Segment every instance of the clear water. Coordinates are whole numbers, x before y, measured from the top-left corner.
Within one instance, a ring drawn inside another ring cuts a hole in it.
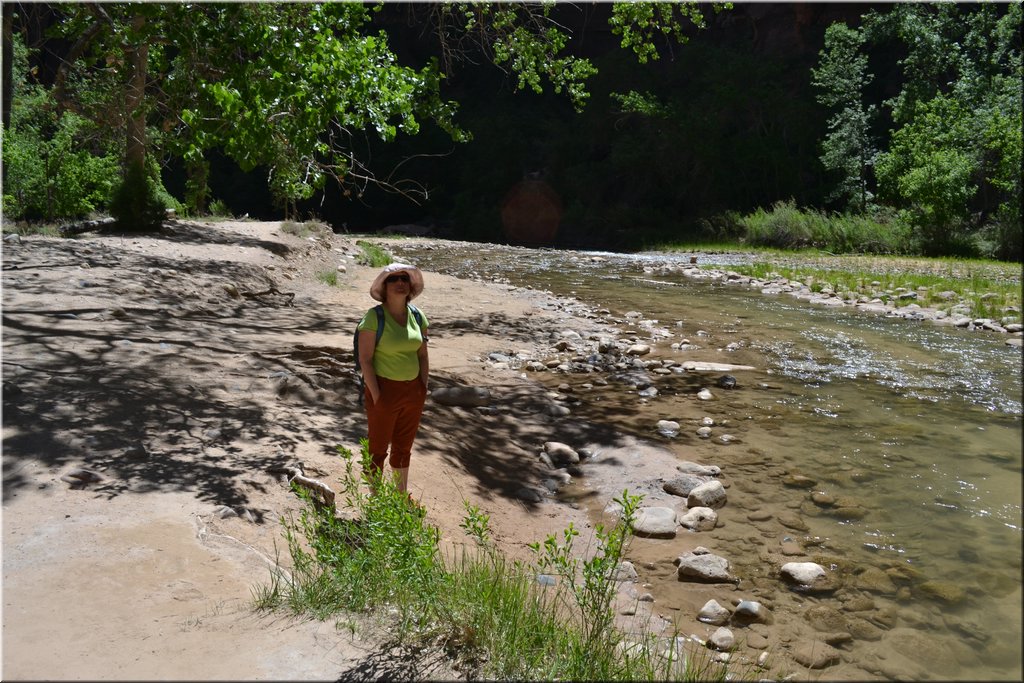
[[[936,642],[944,656],[920,657],[916,675],[956,680],[1021,680],[1022,625],[1022,369],[1020,349],[1008,346],[1001,335],[969,331],[810,305],[786,295],[766,295],[742,287],[658,274],[649,267],[670,260],[662,255],[589,254],[470,245],[446,245],[431,249],[402,247],[400,253],[424,268],[465,277],[475,275],[572,297],[618,316],[632,310],[704,348],[703,359],[753,365],[759,370],[742,374],[744,391],[729,393],[729,409],[742,428],[744,441],[773,456],[758,487],[765,501],[801,510],[812,534],[827,539],[828,548],[857,567],[877,567],[891,573],[906,568],[900,596],[880,595],[876,603],[891,602],[900,622]],[[864,511],[862,515],[822,514],[782,485],[790,472],[813,478],[817,488]],[[667,394],[645,407],[652,422],[669,411],[673,397]],[[959,594],[951,603],[935,596],[935,588]],[[894,650],[905,646],[906,641],[893,641]]]

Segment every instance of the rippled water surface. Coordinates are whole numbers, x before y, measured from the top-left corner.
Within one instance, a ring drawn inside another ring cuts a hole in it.
[[[810,528],[806,533],[827,538],[829,548],[859,567],[904,568],[907,580],[898,595],[888,596],[902,624],[937,638],[945,656],[923,657],[922,672],[935,679],[1021,680],[1022,582],[1021,352],[998,334],[974,332],[811,305],[786,295],[769,295],[736,286],[658,274],[649,267],[669,260],[661,255],[586,254],[474,246],[402,247],[397,252],[424,268],[463,277],[477,275],[570,296],[619,316],[633,310],[701,348],[704,338],[712,340],[701,359],[754,365],[757,372],[737,373],[742,386],[729,395],[729,407],[742,439],[777,462],[778,472],[803,474],[843,505],[861,514],[822,514],[816,505],[794,499]],[[760,484],[759,495],[780,500],[793,499],[780,478]],[[643,407],[651,424],[667,414],[673,397],[665,395]]]

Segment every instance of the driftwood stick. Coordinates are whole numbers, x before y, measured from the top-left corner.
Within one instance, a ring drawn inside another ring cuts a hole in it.
[[[325,505],[333,508],[335,504],[335,492],[326,484],[318,480],[312,479],[300,474],[298,474],[289,480],[290,482],[302,486],[320,494]]]
[[[336,493],[326,484],[318,480],[305,476],[304,470],[301,463],[291,465],[278,465],[268,468],[269,473],[285,475],[287,477],[289,484],[293,483],[304,487],[320,495],[324,504],[334,508]]]

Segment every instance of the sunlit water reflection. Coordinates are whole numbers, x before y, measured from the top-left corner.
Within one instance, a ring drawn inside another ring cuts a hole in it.
[[[910,589],[888,599],[913,629],[952,639],[958,669],[943,661],[921,663],[928,675],[937,679],[1021,680],[1022,477],[1021,456],[1021,352],[996,335],[810,305],[785,295],[764,295],[741,287],[644,272],[644,267],[669,260],[661,255],[582,254],[482,246],[443,246],[433,249],[402,247],[399,252],[423,268],[465,277],[475,275],[570,296],[619,316],[633,310],[701,346],[701,332],[713,340],[717,359],[757,366],[758,372],[745,375],[743,392],[730,392],[730,408],[738,419],[749,415],[745,439],[785,463],[785,472],[800,472],[841,502],[852,502],[863,514],[824,514],[812,503],[799,504],[811,534],[829,539],[829,546],[856,564],[909,568]],[[652,425],[664,415],[672,399],[668,394],[640,408]],[[777,491],[763,491],[766,500],[787,498],[780,480]]]

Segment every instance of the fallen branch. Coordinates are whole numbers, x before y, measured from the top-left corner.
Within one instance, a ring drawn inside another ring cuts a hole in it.
[[[295,466],[276,466],[267,470],[271,473],[287,475],[289,484],[296,484],[312,491],[320,494],[323,504],[330,507],[334,508],[336,494],[329,486],[322,482],[305,476],[301,467]]]
[[[318,493],[322,496],[324,504],[333,508],[335,504],[335,492],[328,486],[319,480],[311,479],[301,474],[289,479],[290,483],[297,484]]]

